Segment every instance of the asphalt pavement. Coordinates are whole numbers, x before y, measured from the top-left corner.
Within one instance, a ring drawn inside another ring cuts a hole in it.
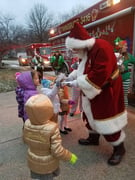
[[[128,115],[129,123],[125,129],[127,137],[125,141],[126,154],[122,162],[117,166],[112,167],[107,164],[107,161],[112,151],[112,147],[105,141],[103,137],[100,138],[100,146],[82,146],[78,144],[78,139],[81,137],[87,137],[88,133],[85,126],[80,118],[80,114],[76,114],[73,118],[69,117],[69,126],[74,130],[67,135],[62,135],[63,142],[63,146],[73,152],[79,157],[78,162],[74,165],[72,165],[68,162],[60,162],[60,166],[61,172],[59,176],[54,180],[135,180],[135,139],[135,108],[131,107],[128,107]],[[0,93],[0,180],[30,180],[29,170],[27,166],[26,156],[27,154],[27,145],[23,143],[22,136],[22,121],[17,116],[17,104],[15,98],[15,94],[13,91],[6,93]]]

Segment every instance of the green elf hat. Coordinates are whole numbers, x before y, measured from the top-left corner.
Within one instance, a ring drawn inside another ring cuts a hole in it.
[[[122,48],[123,46],[123,45],[127,44],[127,41],[125,40],[123,40],[119,37],[117,37],[114,41],[116,51],[117,50],[118,50]]]
[[[117,46],[118,45],[120,41],[121,41],[123,40],[119,37],[118,37],[114,40],[114,44]]]

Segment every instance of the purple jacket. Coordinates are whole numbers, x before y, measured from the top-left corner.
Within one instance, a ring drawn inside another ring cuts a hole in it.
[[[24,106],[26,102],[31,96],[38,94],[37,87],[34,85],[33,80],[31,74],[31,72],[29,71],[25,71],[27,72],[23,72],[18,76],[17,81],[20,87],[23,88],[24,92]],[[28,117],[25,110],[25,106],[23,107],[24,111],[24,120],[28,119]]]
[[[18,117],[19,117],[23,118],[24,116],[24,92],[23,88],[22,88],[19,86],[17,86],[15,90],[16,96],[16,100],[18,104]]]

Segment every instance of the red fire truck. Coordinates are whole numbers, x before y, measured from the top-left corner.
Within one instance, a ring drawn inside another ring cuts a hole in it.
[[[49,43],[34,43],[29,45],[28,45],[25,47],[27,55],[27,57],[31,63],[31,67],[35,66],[34,65],[32,62],[32,58],[35,58],[33,57],[37,55],[41,58],[42,58],[44,66],[45,71],[46,70],[50,70],[50,69],[52,70],[51,64],[50,64],[51,48],[51,44]]]
[[[101,0],[100,2],[92,6],[65,22],[58,26],[51,29],[50,32],[50,37],[49,39],[52,45],[52,49],[53,51],[58,50],[62,51],[67,57],[68,51],[65,47],[65,39],[69,34],[70,31],[73,27],[75,22],[78,22],[84,26],[88,31],[90,35],[95,37],[97,38],[101,38],[105,39],[111,43],[113,45],[114,45],[114,41],[118,36],[122,38],[123,39],[127,40],[128,44],[128,50],[131,54],[135,55],[135,0]],[[135,69],[133,66],[132,70],[131,89],[131,93],[129,94],[135,94]],[[69,57],[67,61],[71,61]],[[134,99],[134,103],[135,105],[135,101]]]

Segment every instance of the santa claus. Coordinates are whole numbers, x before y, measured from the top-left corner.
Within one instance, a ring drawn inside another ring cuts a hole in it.
[[[66,47],[76,52],[81,60],[79,64],[78,69],[73,71],[68,78],[68,82],[65,81],[63,84],[65,84],[71,87],[79,87],[81,91],[81,100],[82,104],[83,120],[88,123],[85,124],[89,130],[89,137],[86,139],[79,139],[79,144],[84,145],[99,145],[99,141],[100,135],[103,135],[106,140],[113,146],[113,152],[111,156],[108,160],[108,164],[112,165],[116,165],[120,163],[125,152],[124,142],[125,134],[123,129],[127,123],[127,113],[125,109],[123,92],[121,76],[119,74],[119,70],[117,66],[117,61],[113,51],[113,47],[106,41],[102,39],[96,39],[90,36],[86,30],[79,23],[75,23],[73,28],[70,33],[69,37],[66,38]]]

